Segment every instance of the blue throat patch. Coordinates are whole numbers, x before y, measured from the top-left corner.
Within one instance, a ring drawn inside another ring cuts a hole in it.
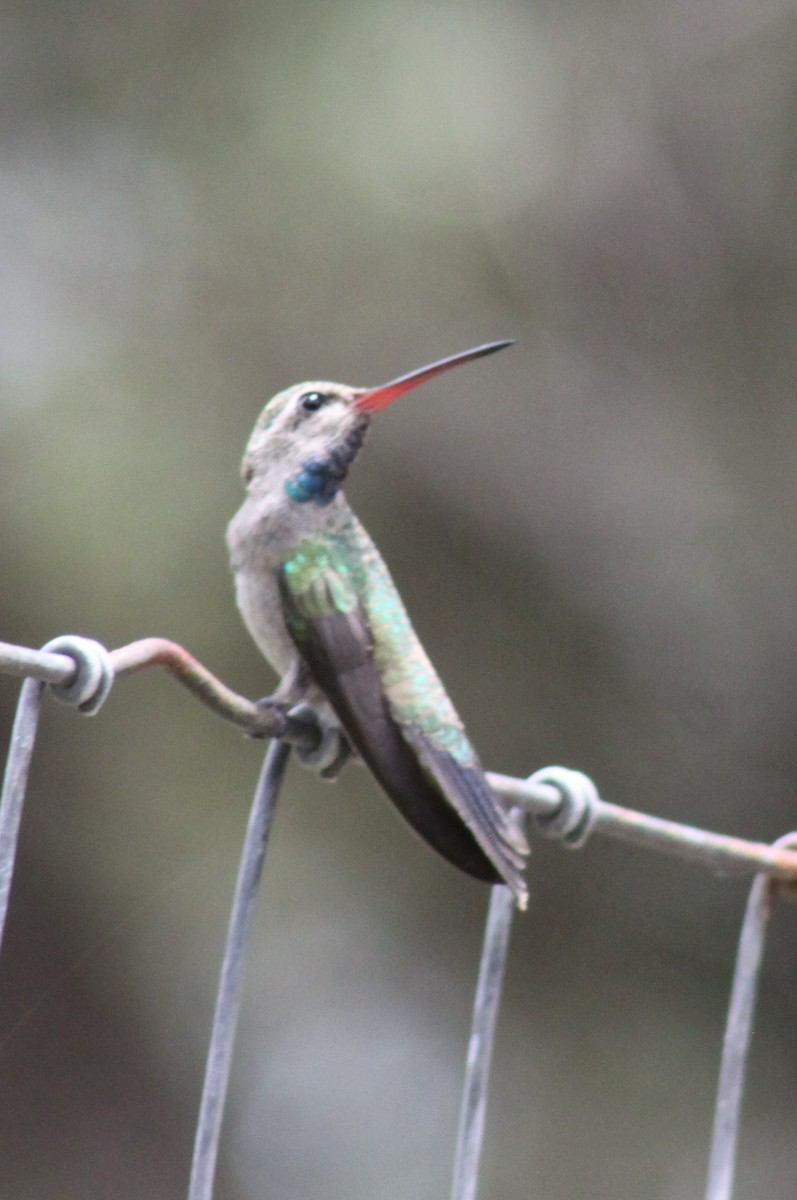
[[[349,430],[340,445],[325,456],[312,456],[303,462],[297,475],[285,482],[285,490],[289,497],[299,503],[314,503],[320,506],[329,505],[338,493],[346,477],[349,468],[362,445],[368,424],[368,420],[363,420]]]
[[[313,502],[320,506],[326,506],[332,502],[340,489],[347,472],[347,467],[332,457],[328,458],[312,457],[303,463],[299,472],[295,477],[286,481],[285,489],[290,498],[299,503]]]

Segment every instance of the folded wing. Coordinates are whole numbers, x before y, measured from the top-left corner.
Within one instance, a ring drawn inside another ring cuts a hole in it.
[[[456,753],[447,745],[448,739],[422,719],[425,694],[417,695],[421,719],[413,723],[413,693],[428,683],[443,689],[424,654],[420,673],[412,653],[423,653],[401,606],[400,610],[414,643],[390,648],[390,684],[387,688],[380,662],[386,651],[368,611],[367,587],[352,566],[326,547],[313,553],[307,549],[298,569],[287,563],[281,577],[281,591],[287,626],[315,681],[325,693],[350,740],[390,798],[417,832],[446,859],[475,878],[490,882],[506,882],[523,905],[527,894],[522,873],[526,843],[492,792],[454,712]],[[391,602],[402,606],[397,594],[391,594]]]

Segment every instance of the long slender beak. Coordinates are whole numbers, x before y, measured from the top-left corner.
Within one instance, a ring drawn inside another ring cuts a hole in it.
[[[461,364],[492,354],[513,344],[515,339],[510,339],[488,343],[448,357],[413,371],[376,388],[364,391],[354,402],[354,407],[362,412],[370,414],[381,410],[403,394],[435,376]]]

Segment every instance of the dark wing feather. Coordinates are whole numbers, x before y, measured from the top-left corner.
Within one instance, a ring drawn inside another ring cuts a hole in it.
[[[502,877],[521,902],[525,904],[527,890],[523,873],[529,848],[525,836],[496,798],[485,778],[483,770],[477,759],[471,764],[463,764],[452,755],[437,747],[433,740],[417,728],[410,725],[403,729],[404,735],[416,751],[421,764],[436,782],[445,797],[499,870]]]
[[[487,882],[507,882],[522,904],[527,894],[522,876],[521,834],[519,842],[478,767],[466,768],[438,749],[417,729],[403,729],[389,711],[374,658],[374,644],[366,613],[358,600],[349,611],[341,611],[323,577],[315,579],[311,604],[302,603],[302,596],[292,590],[283,574],[280,586],[288,627],[312,675],[328,699],[349,738],[392,801],[417,832],[447,860],[470,875]]]

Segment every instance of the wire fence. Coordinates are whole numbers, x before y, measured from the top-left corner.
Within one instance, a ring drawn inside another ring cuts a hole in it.
[[[161,666],[216,714],[271,741],[256,790],[244,842],[219,982],[187,1194],[189,1200],[213,1200],[214,1177],[254,907],[280,787],[292,748],[317,749],[321,734],[310,713],[250,701],[232,691],[178,644],[153,637],[110,651],[92,639],[67,635],[52,640],[39,651],[0,642],[0,673],[23,678],[0,796],[0,946],[5,924],[23,806],[44,690],[87,716],[99,711],[116,678],[152,666]],[[797,898],[797,833],[786,834],[772,845],[741,839],[658,818],[604,801],[589,776],[563,767],[547,767],[525,780],[488,772],[489,783],[521,820],[572,849],[581,849],[593,835],[603,835],[703,864],[717,873],[754,875],[741,930],[722,1049],[705,1200],[731,1200],[746,1067],[767,927],[777,897]],[[476,1199],[493,1045],[514,908],[508,887],[492,887],[473,1011],[454,1161],[451,1200]]]

